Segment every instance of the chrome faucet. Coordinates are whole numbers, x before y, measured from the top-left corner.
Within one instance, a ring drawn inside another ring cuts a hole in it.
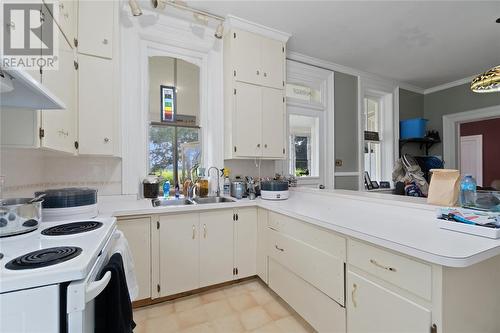
[[[217,172],[217,182],[216,197],[220,197],[220,171],[217,167],[213,166],[209,168],[207,172],[207,176],[210,176],[210,173],[211,169],[215,169]]]
[[[190,176],[190,180],[191,184],[188,186],[187,193],[187,199],[191,201],[194,197],[194,191],[197,186],[198,177],[197,174],[197,169],[199,168],[199,164],[197,163],[193,165],[189,172]]]

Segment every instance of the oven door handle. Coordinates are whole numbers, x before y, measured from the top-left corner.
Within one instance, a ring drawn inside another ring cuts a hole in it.
[[[107,271],[101,279],[97,281],[91,283],[86,287],[85,294],[85,301],[86,303],[92,300],[98,296],[106,287],[110,281],[111,279],[111,275],[112,275],[110,271]]]

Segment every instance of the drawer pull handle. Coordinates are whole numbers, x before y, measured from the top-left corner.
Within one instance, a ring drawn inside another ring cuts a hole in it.
[[[284,249],[279,247],[277,246],[279,245],[275,245],[275,248],[280,251],[283,252],[284,252]]]
[[[193,225],[192,228],[192,238],[194,241],[196,234],[195,229],[195,225]]]
[[[395,272],[397,271],[396,268],[390,267],[391,266],[386,266],[379,264],[376,260],[372,259],[370,259],[370,263],[371,263],[376,266],[383,269],[393,272]]]
[[[207,227],[205,223],[203,229],[204,227],[204,238],[207,238]]]
[[[354,282],[353,287],[351,294],[352,303],[354,308],[358,307],[357,306],[357,303],[355,298],[357,290],[357,283],[356,285]]]

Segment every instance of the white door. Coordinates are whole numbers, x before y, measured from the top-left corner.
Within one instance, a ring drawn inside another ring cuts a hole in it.
[[[135,272],[138,286],[139,288],[137,300],[151,298],[151,224],[150,217],[143,218],[138,218],[122,220],[118,220],[118,229],[124,233],[129,245],[133,256]]]
[[[237,30],[232,30],[231,35],[232,41],[231,46],[232,56],[235,74],[234,77],[238,81],[256,84],[261,84],[262,71],[261,64],[261,43],[262,37],[258,35],[249,32]]]
[[[159,243],[160,253],[159,257],[160,265],[160,296],[162,297],[190,290],[197,289],[199,286],[199,214],[175,214],[175,215],[160,216],[160,239]]]
[[[240,209],[235,209],[236,218],[234,231],[234,235],[235,247],[234,245],[235,266],[237,269],[237,274],[234,278],[238,279],[255,275],[257,271],[257,260],[256,256],[257,252],[257,208],[242,208]]]
[[[262,38],[262,44],[262,76],[261,81],[263,86],[265,86],[280,89],[284,89],[284,67],[285,57],[284,46],[282,42],[275,40],[267,38]]]
[[[483,152],[482,135],[474,135],[470,136],[460,136],[460,169],[462,177],[467,174],[471,174],[475,178],[477,185],[482,186],[483,184]]]
[[[78,1],[78,52],[85,54],[98,56],[106,58],[112,58],[113,26],[114,22],[114,5],[115,1]]]
[[[266,248],[266,239],[268,220],[268,211],[259,207],[257,210],[257,261],[256,265],[257,275],[266,283],[268,283],[268,258]]]
[[[233,278],[233,225],[234,223],[232,217],[233,209],[227,210],[219,210],[201,213],[200,216],[200,287],[203,287],[232,280]]]
[[[261,87],[251,84],[236,82],[235,109],[233,124],[233,134],[234,140],[233,155],[244,157],[254,157],[262,155],[261,141],[262,133],[262,98]]]
[[[42,82],[48,89],[62,100],[66,106],[66,110],[42,110],[42,127],[44,131],[44,135],[41,141],[41,146],[48,149],[71,153],[75,153],[75,143],[77,135],[76,126],[76,75],[74,51],[60,32],[58,33],[59,43],[58,69],[43,69]]]
[[[111,60],[85,55],[79,55],[78,60],[79,64],[78,77],[78,93],[79,145],[79,154],[107,155],[113,155],[114,149],[113,131],[115,119],[114,120],[113,85],[113,65]]]
[[[262,157],[273,158],[283,158],[285,155],[285,113],[284,92],[281,90],[270,88],[262,87],[262,153]]]
[[[348,271],[347,310],[347,327],[349,333],[429,333],[431,325],[431,312],[427,309],[355,273]]]

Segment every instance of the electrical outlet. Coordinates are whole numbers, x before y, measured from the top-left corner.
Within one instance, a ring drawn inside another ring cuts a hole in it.
[[[335,162],[335,166],[340,167],[343,165],[343,161],[340,159],[336,159]]]

